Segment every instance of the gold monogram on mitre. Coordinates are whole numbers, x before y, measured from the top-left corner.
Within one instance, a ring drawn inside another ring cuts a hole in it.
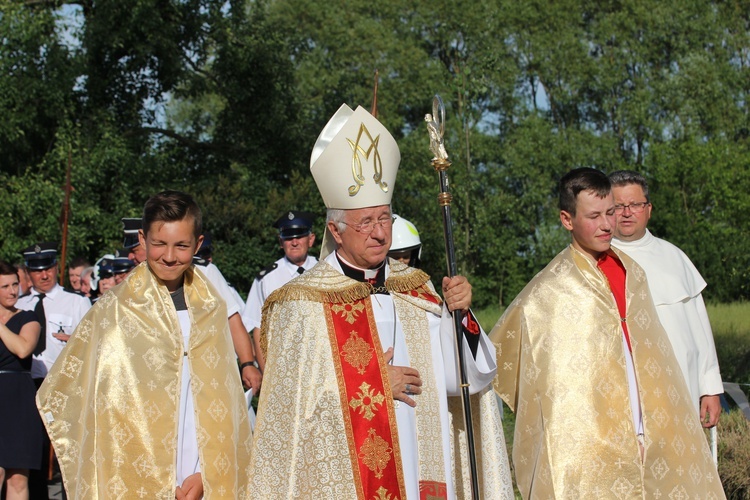
[[[390,204],[400,162],[400,152],[396,141],[384,126],[368,111],[361,107],[353,110],[344,103],[324,127],[314,145],[310,160],[310,168],[326,208],[345,210],[357,209]],[[321,255],[327,255],[334,246],[330,244],[322,249]]]
[[[368,162],[371,160],[374,172],[373,179],[383,192],[387,193],[389,188],[387,183],[382,180],[383,174],[383,168],[382,163],[378,149],[378,145],[380,140],[380,135],[373,137],[364,124],[361,124],[355,141],[347,138],[347,141],[352,150],[352,175],[355,183],[347,189],[350,197],[357,195],[366,180],[363,174],[363,161]],[[370,142],[364,145],[368,146],[363,148],[363,143],[365,139]]]

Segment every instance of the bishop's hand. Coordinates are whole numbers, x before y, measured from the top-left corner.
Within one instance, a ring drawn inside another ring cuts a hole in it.
[[[466,313],[470,309],[472,298],[472,286],[464,276],[457,275],[451,278],[444,277],[442,284],[443,294],[446,305],[451,312],[457,310]]]
[[[389,364],[394,355],[392,346],[384,354],[388,369],[389,379],[394,400],[395,399],[401,401],[412,407],[416,407],[416,402],[409,396],[421,394],[422,381],[417,370],[411,367],[395,366]]]

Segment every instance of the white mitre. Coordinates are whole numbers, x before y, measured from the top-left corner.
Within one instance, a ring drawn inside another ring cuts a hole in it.
[[[354,112],[344,103],[328,122],[318,137],[312,151],[310,163],[310,168],[319,191],[327,208],[344,209],[355,209],[385,205],[390,205],[396,177],[400,162],[400,153],[396,141],[382,124],[366,110],[359,106]],[[326,228],[323,238],[321,253],[322,260],[335,249],[335,242]]]

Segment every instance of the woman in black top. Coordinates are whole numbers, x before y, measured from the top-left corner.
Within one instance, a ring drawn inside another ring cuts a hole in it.
[[[28,482],[29,469],[39,469],[41,465],[43,430],[42,423],[35,405],[35,387],[30,375],[31,355],[37,343],[40,333],[40,325],[33,311],[23,311],[16,308],[19,281],[16,267],[0,260],[0,488],[5,482],[7,499],[29,499]]]

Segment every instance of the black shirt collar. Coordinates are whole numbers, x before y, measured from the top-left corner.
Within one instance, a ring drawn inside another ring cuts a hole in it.
[[[383,261],[380,265],[373,269],[362,269],[356,268],[345,262],[337,253],[336,257],[341,267],[343,272],[346,276],[359,282],[370,283],[373,287],[373,293],[389,294],[385,288],[385,269],[386,261]]]

